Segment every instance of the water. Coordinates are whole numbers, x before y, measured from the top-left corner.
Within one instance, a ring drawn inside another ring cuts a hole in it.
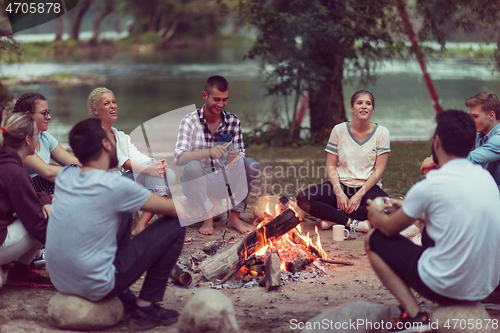
[[[230,81],[230,98],[226,109],[240,116],[245,131],[252,129],[273,117],[272,107],[283,107],[283,101],[277,101],[272,97],[265,98],[262,75],[257,61],[243,60],[246,50],[225,47],[194,50],[171,50],[142,55],[118,54],[95,60],[67,61],[49,61],[19,64],[2,64],[2,76],[16,76],[26,79],[62,73],[72,73],[104,76],[105,82],[101,84],[113,90],[119,106],[119,120],[115,123],[116,127],[129,133],[143,123],[166,112],[194,104],[199,108],[203,103],[201,95],[206,78],[212,75],[223,75]],[[356,89],[367,88],[375,95],[376,107],[373,120],[391,130],[391,140],[428,140],[434,128],[434,110],[417,62],[385,62],[378,71],[379,76],[377,83],[366,86],[344,85],[344,102],[348,118],[350,96]],[[488,59],[472,60],[456,58],[428,61],[428,68],[444,109],[455,108],[465,110],[464,100],[482,91],[500,92],[499,74],[492,72],[492,64]],[[36,91],[46,95],[53,116],[48,131],[64,144],[70,128],[78,121],[88,117],[86,102],[88,95],[95,85],[72,86],[37,85],[11,88],[15,96],[31,91]],[[303,125],[308,125],[307,116]],[[294,101],[290,97],[289,106]]]

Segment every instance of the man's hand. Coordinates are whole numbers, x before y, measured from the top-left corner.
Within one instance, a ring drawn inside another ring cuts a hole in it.
[[[209,151],[211,151],[211,157],[215,159],[217,159],[224,155],[227,151],[227,149],[222,145],[217,145],[217,146],[210,148]]]
[[[432,156],[425,158],[421,165],[420,169],[422,173],[426,174],[431,170],[439,168],[439,167],[440,166],[435,163],[434,162]]]
[[[45,218],[48,219],[50,217],[51,211],[51,204],[47,204],[42,207]]]
[[[228,151],[228,162],[230,163],[232,162],[239,156],[237,151],[233,149],[232,149]]]
[[[154,162],[147,167],[147,168],[143,170],[143,172],[149,175],[156,177],[163,177],[166,172],[166,168],[167,164],[163,162],[165,162],[165,160],[160,160]]]

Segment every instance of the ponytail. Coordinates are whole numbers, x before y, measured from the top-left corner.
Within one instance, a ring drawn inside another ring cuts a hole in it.
[[[32,117],[23,113],[16,113],[6,119],[2,123],[0,133],[0,150],[2,150],[4,146],[7,146],[17,150],[20,146],[21,147],[26,137],[34,135],[34,125],[35,123]]]

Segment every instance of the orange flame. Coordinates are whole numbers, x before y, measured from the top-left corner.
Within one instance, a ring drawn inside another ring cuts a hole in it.
[[[320,238],[320,234],[318,233],[318,229],[316,225],[315,227],[315,231],[317,235],[316,246],[316,247],[319,251],[320,255],[321,255],[322,259],[326,259],[328,258],[326,252],[323,250]]]

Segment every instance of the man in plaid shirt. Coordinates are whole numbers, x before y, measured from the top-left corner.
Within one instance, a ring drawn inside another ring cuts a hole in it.
[[[205,103],[201,108],[185,116],[181,122],[178,134],[174,156],[175,163],[180,166],[185,165],[182,176],[182,188],[185,196],[195,201],[196,205],[202,216],[203,224],[199,231],[202,235],[213,235],[213,217],[221,212],[221,205],[214,205],[216,200],[226,199],[231,201],[231,208],[228,226],[235,229],[241,233],[248,233],[251,229],[239,217],[246,207],[246,201],[258,174],[259,165],[254,159],[246,158],[245,148],[240,121],[237,116],[223,110],[227,103],[229,92],[229,85],[226,79],[220,76],[212,76],[207,80],[202,96]]]

